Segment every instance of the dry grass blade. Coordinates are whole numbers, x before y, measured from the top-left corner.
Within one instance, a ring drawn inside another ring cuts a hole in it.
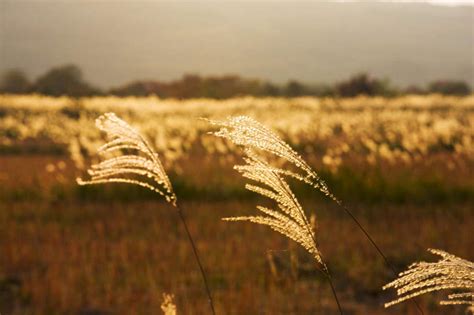
[[[326,267],[322,259],[315,240],[315,234],[308,221],[303,209],[287,183],[277,170],[255,154],[251,149],[246,149],[247,157],[244,159],[247,165],[241,165],[235,166],[235,169],[240,172],[242,176],[256,183],[256,184],[246,184],[247,189],[270,199],[276,202],[278,210],[271,209],[261,206],[257,206],[257,209],[265,215],[259,216],[248,216],[224,218],[227,221],[249,221],[258,224],[266,225],[276,231],[297,242],[307,250],[326,271]]]
[[[86,180],[78,179],[79,185],[85,185],[116,182],[128,183],[138,185],[147,188],[164,196],[168,202],[176,204],[176,196],[173,191],[171,183],[157,155],[153,150],[145,139],[140,135],[138,131],[119,118],[113,113],[107,113],[96,119],[96,125],[100,130],[104,131],[109,142],[105,144],[98,149],[98,155],[106,159],[96,164],[92,165],[88,172],[92,179]],[[123,154],[123,152],[134,152],[131,154]]]
[[[384,290],[391,288],[397,289],[398,299],[384,305],[388,307],[429,292],[451,289],[456,289],[466,291],[448,295],[448,299],[440,302],[441,305],[451,305],[462,304],[469,305],[471,311],[474,307],[474,263],[471,262],[440,250],[433,249],[429,249],[430,252],[441,257],[440,261],[434,262],[418,262],[413,264],[405,271],[399,274],[399,278],[388,284],[383,287]]]
[[[335,201],[339,201],[329,190],[325,182],[319,176],[302,158],[302,157],[275,133],[271,130],[257,121],[247,116],[236,116],[230,117],[223,121],[218,121],[210,120],[210,124],[221,127],[219,131],[212,133],[217,136],[228,139],[237,145],[247,148],[252,148],[268,152],[285,160],[297,168],[300,173],[293,172],[281,169],[275,169],[281,174],[293,177],[310,185],[316,188]]]

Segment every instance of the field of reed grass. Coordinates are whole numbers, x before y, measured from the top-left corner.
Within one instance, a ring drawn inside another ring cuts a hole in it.
[[[192,101],[100,98],[79,100],[0,95],[0,314],[160,314],[163,293],[173,293],[179,314],[209,314],[210,310],[200,274],[185,229],[175,208],[157,194],[139,187],[122,184],[78,186],[75,178],[87,176],[86,169],[97,160],[94,152],[106,140],[94,126],[95,117],[112,110],[142,132],[159,154],[184,214],[202,263],[218,314],[340,314],[328,282],[304,248],[265,227],[243,222],[224,222],[221,218],[255,215],[257,205],[272,207],[271,201],[245,189],[246,182],[232,166],[244,163],[236,145],[206,133],[217,130],[199,117],[215,119],[244,114],[256,118],[282,136],[325,181],[331,192],[347,205],[383,251],[397,273],[405,270],[413,262],[434,259],[425,249],[438,248],[473,262],[474,198],[474,129],[474,102],[472,97],[456,98],[433,96],[391,99],[371,98],[343,99],[239,99],[224,101],[196,100]],[[296,180],[287,180],[309,219],[315,223],[318,250],[329,269],[344,314],[420,314],[415,304],[405,303],[386,309],[382,305],[397,298],[393,291],[383,291],[382,287],[396,278],[381,257],[343,209],[319,192]],[[437,303],[447,296],[442,291],[417,298],[418,306],[427,314],[466,314],[464,306],[441,306]]]

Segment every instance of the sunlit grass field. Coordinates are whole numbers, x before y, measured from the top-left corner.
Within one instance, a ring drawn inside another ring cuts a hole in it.
[[[266,228],[244,223],[222,222],[221,217],[252,213],[262,199],[244,190],[244,182],[231,167],[242,160],[238,148],[207,134],[212,128],[203,118],[215,119],[244,114],[255,118],[272,128],[294,147],[325,180],[334,193],[348,205],[383,249],[398,271],[403,271],[413,260],[430,259],[425,248],[441,248],[472,261],[474,218],[474,97],[410,96],[391,99],[361,97],[352,99],[278,98],[243,98],[220,101],[202,99],[185,101],[150,98],[102,98],[78,99],[2,95],[0,101],[0,311],[4,314],[159,314],[163,292],[175,294],[179,314],[208,314],[208,307],[199,273],[175,209],[150,192],[124,185],[78,187],[74,179],[83,175],[97,148],[104,140],[94,126],[94,119],[104,112],[113,111],[143,132],[160,154],[183,207],[206,269],[218,314],[338,314],[337,309],[326,281],[311,263],[311,258],[296,245]],[[319,244],[331,271],[346,314],[418,314],[410,302],[385,310],[382,304],[394,296],[389,292],[381,292],[381,286],[395,278],[352,221],[337,207],[315,191],[295,183],[295,190],[308,214],[316,216]],[[464,314],[464,307],[438,306],[438,294],[423,296],[418,301],[427,314]]]

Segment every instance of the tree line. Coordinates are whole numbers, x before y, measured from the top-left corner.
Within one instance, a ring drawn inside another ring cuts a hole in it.
[[[204,77],[193,74],[184,75],[181,79],[167,82],[155,80],[139,80],[106,90],[94,86],[85,80],[80,68],[72,64],[52,68],[32,82],[21,69],[13,69],[4,73],[0,81],[0,93],[19,94],[35,93],[53,96],[60,96],[64,95],[76,97],[103,95],[130,96],[141,96],[156,95],[162,98],[209,98],[222,99],[245,95],[254,96],[278,96],[283,97],[316,96],[320,97],[329,96],[351,97],[361,95],[390,97],[405,94],[421,94],[438,93],[448,95],[467,95],[471,93],[471,88],[466,82],[453,80],[441,80],[433,81],[425,87],[411,86],[403,89],[394,87],[388,79],[380,79],[365,73],[356,74],[345,80],[331,84],[308,84],[293,79],[284,84],[276,84],[269,81],[243,78],[237,75],[211,76]]]

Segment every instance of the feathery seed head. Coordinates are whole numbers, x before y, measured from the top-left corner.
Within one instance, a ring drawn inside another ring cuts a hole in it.
[[[326,273],[327,269],[322,259],[316,241],[315,234],[306,216],[302,207],[284,177],[291,177],[311,185],[319,189],[327,195],[336,200],[330,192],[325,184],[301,157],[286,143],[276,134],[262,124],[247,116],[235,116],[223,121],[208,121],[213,125],[221,127],[214,135],[227,139],[233,143],[244,148],[245,155],[244,160],[247,164],[233,167],[244,177],[255,183],[244,186],[249,190],[275,201],[278,206],[278,210],[257,206],[258,210],[265,215],[255,216],[223,218],[227,221],[247,221],[268,226],[274,230],[297,242],[308,251],[323,268]],[[269,164],[268,158],[263,152],[281,158],[297,168],[297,172],[283,169]]]
[[[261,206],[257,206],[257,209],[265,215],[259,216],[235,217],[224,218],[225,221],[247,221],[268,226],[272,229],[282,234],[298,243],[310,253],[320,265],[325,266],[315,240],[315,234],[309,223],[302,207],[291,190],[289,185],[281,175],[280,170],[271,166],[264,160],[258,157],[251,149],[247,149],[247,156],[244,160],[248,164],[244,165],[235,166],[235,169],[240,172],[242,176],[254,182],[256,184],[248,184],[244,187],[249,190],[275,201],[278,207],[278,210],[268,208]]]
[[[329,190],[326,184],[318,175],[302,158],[302,157],[275,133],[271,130],[257,121],[247,116],[236,116],[230,117],[223,121],[219,121],[209,120],[210,124],[220,127],[219,131],[212,133],[219,137],[225,138],[237,145],[249,149],[255,149],[270,153],[285,160],[289,163],[297,168],[301,173],[282,170],[278,170],[279,174],[292,177],[312,186],[316,188],[335,201],[338,201]]]
[[[171,183],[158,157],[146,140],[142,137],[138,131],[112,113],[107,113],[96,119],[96,125],[101,131],[105,132],[109,142],[101,146],[98,150],[98,155],[103,157],[110,156],[102,161],[96,164],[92,165],[88,171],[91,179],[87,180],[77,179],[78,185],[85,185],[117,182],[133,184],[147,188],[164,196],[167,201],[175,205],[176,201],[176,196],[173,191]],[[114,153],[118,154],[118,156],[111,156]],[[124,151],[133,153],[123,153]]]
[[[430,252],[441,257],[440,261],[434,262],[418,262],[409,266],[409,269],[399,274],[399,278],[385,285],[383,289],[393,288],[397,290],[398,299],[385,304],[385,308],[420,295],[430,292],[451,289],[467,290],[467,292],[457,293],[448,295],[448,299],[440,302],[441,305],[454,305],[461,304],[468,305],[474,309],[474,263],[437,249],[429,249]]]

